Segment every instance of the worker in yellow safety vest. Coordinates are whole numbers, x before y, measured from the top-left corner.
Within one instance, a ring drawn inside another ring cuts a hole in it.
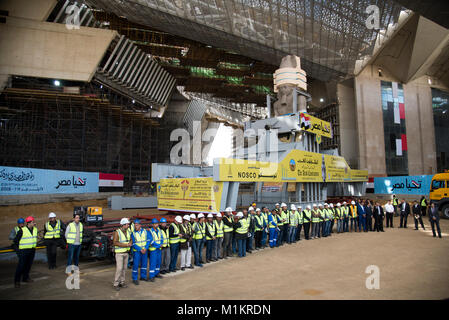
[[[210,212],[207,216],[206,229],[205,228],[206,238],[206,263],[212,262],[213,261],[217,261],[213,256],[213,254],[215,247],[217,232],[216,226],[213,220],[213,216]]]
[[[312,223],[312,212],[310,204],[309,206],[308,204],[306,208],[303,212],[303,222],[304,236],[306,240],[309,240],[310,238],[309,234]]]
[[[295,205],[291,203],[291,207],[289,211],[287,212],[288,216],[288,227],[287,244],[291,244],[295,242],[295,235],[298,223],[297,218],[297,209]]]
[[[180,216],[176,216],[174,222],[170,224],[169,231],[169,238],[170,248],[171,260],[169,268],[169,272],[175,272],[180,270],[176,268],[179,250],[180,244],[180,226],[182,223],[182,217]]]
[[[258,250],[262,248],[262,235],[264,231],[264,219],[262,215],[261,211],[258,207],[256,210],[256,214],[254,217],[254,230],[255,236],[254,234],[255,242],[255,249]]]
[[[18,230],[14,239],[14,243],[18,249],[18,253],[19,259],[15,274],[15,288],[20,288],[20,281],[27,282],[33,282],[29,275],[34,259],[35,253],[35,249],[37,245],[37,237],[38,231],[35,225],[34,217],[30,216],[25,219],[26,225]]]
[[[357,232],[358,217],[357,212],[357,207],[355,203],[355,201],[351,201],[350,210],[350,216],[351,224],[350,229],[352,233],[353,231],[353,225],[354,227],[354,231]]]
[[[219,259],[223,259],[223,251],[224,231],[224,224],[222,215],[219,211],[215,216],[215,218],[214,222],[216,226],[217,233],[216,237],[216,241],[214,253],[214,259],[219,260]]]
[[[342,209],[343,211],[343,232],[348,232],[349,230],[349,208],[346,202],[344,200]]]
[[[277,246],[281,246],[285,243],[287,242],[288,232],[288,220],[287,222],[288,217],[288,213],[287,204],[283,203],[282,202],[281,207],[281,208],[278,215],[277,214],[278,222],[278,227],[280,230],[279,238],[278,239]]]
[[[72,273],[72,271],[76,272],[78,267],[80,252],[81,252],[83,237],[83,225],[80,219],[80,214],[76,213],[75,212],[73,221],[67,225],[66,229],[65,234],[66,241],[68,245],[68,257],[66,270],[66,274],[70,276]]]
[[[343,232],[343,210],[340,203],[337,203],[335,210],[335,216],[337,224],[337,233],[339,233]]]
[[[115,255],[116,265],[116,270],[114,282],[113,286],[118,292],[122,288],[127,288],[125,281],[125,272],[127,267],[129,256],[129,251],[132,246],[131,233],[129,229],[130,223],[128,218],[122,218],[120,222],[120,227],[113,234],[113,243]]]
[[[234,223],[234,228],[236,232],[236,237],[238,249],[238,257],[241,258],[246,256],[246,243],[248,235],[248,227],[247,220],[242,212],[238,212],[235,218]]]
[[[168,273],[169,269],[170,261],[170,252],[169,233],[169,229],[167,225],[167,221],[166,218],[161,218],[160,221],[159,229],[160,229],[162,233],[163,239],[161,250],[161,261],[160,274],[163,274]],[[197,219],[192,219],[195,220]]]
[[[46,222],[44,226],[44,239],[47,252],[47,260],[49,269],[55,269],[56,265],[57,247],[59,246],[64,247],[61,241],[61,234],[62,230],[65,230],[65,225],[58,219],[56,219],[56,214],[52,212],[49,215],[49,221]]]
[[[268,226],[269,224],[268,220],[268,216],[270,213],[268,208],[267,207],[263,207],[262,210],[261,215],[263,219],[263,225],[261,242],[261,246],[262,248],[266,248],[268,246],[267,241],[269,230]]]
[[[135,227],[133,232],[131,232],[131,237],[133,245],[132,248],[133,259],[132,278],[134,284],[139,285],[138,277],[139,275],[139,269],[140,271],[140,280],[146,281],[148,280],[147,275],[148,251],[149,246],[148,235],[148,231],[143,228],[141,224],[139,219],[135,219],[134,224]]]
[[[222,220],[224,225],[223,228],[224,233],[223,248],[223,258],[226,259],[231,256],[232,256],[232,252],[233,230],[234,232],[233,225],[233,208],[229,207],[225,209],[225,215]]]
[[[314,239],[318,238],[319,237],[320,221],[320,212],[317,205],[315,204],[313,204],[312,209],[312,231],[311,238]]]

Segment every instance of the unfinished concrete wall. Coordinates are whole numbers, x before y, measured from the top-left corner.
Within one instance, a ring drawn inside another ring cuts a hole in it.
[[[428,83],[429,78],[425,76],[410,82],[404,86],[404,92],[408,149],[409,158],[408,161],[410,175],[433,174],[437,171],[434,119],[432,105],[432,98],[431,87],[436,87],[445,91],[449,91],[446,87],[432,83],[432,85]]]
[[[82,81],[86,82],[90,81],[113,38],[117,35],[116,31],[82,27],[78,29],[68,30],[65,25],[11,17],[7,17],[5,24],[0,24],[0,75],[16,75]]]
[[[373,176],[379,176],[386,175],[385,148],[384,138],[383,117],[382,111],[380,81],[377,76],[377,67],[370,65],[363,70],[354,80],[355,97],[356,107],[356,116],[358,136],[359,168],[368,170],[369,174]]]
[[[0,9],[8,11],[8,16],[29,19],[39,21],[45,21],[48,17],[53,9],[57,5],[57,0],[2,0],[0,3]]]
[[[341,154],[347,161],[350,167],[354,169],[359,168],[358,145],[358,141],[357,137],[358,133],[356,127],[356,111],[355,102],[354,79],[350,79],[338,84],[336,89],[337,93],[339,118],[340,134]]]

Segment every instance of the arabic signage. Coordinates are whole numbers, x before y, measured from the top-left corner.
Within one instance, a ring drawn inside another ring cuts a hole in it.
[[[350,180],[350,168],[346,161],[343,157],[328,155],[324,155],[325,166],[326,172],[326,179],[325,177],[326,182],[341,182],[345,181]]]
[[[189,178],[167,179],[161,179],[157,186],[157,193],[158,209],[163,210],[169,210],[193,212],[199,212],[216,213],[220,212],[221,199],[223,187],[223,182],[214,182],[212,177],[207,178]]]
[[[218,159],[219,169],[219,181],[263,182],[315,182],[323,182],[322,167],[322,154],[298,150],[292,150],[280,163],[276,163],[253,161],[238,159],[228,159],[222,158]]]
[[[379,194],[409,194],[424,195],[428,195],[433,175],[421,175],[419,176],[397,176],[377,178],[376,176],[374,179],[374,193]]]
[[[0,195],[13,195],[36,194],[50,194],[73,193],[93,193],[98,192],[99,173],[78,172],[40,169],[16,167],[6,167],[0,166]]]
[[[350,172],[350,180],[354,182],[364,182],[368,181],[368,170],[356,170],[350,169],[349,174]]]
[[[222,158],[218,159],[218,164],[214,165],[214,176],[217,181],[263,182],[349,182],[353,181],[362,182],[368,180],[368,170],[352,170],[343,157],[326,155],[318,153],[296,150],[291,151],[279,164],[275,163],[245,160],[241,159],[230,159]]]
[[[264,182],[262,187],[262,191],[265,192],[280,192],[282,189],[283,183],[273,182]]]
[[[309,115],[309,114],[300,112],[299,115],[299,124],[301,129],[312,133],[317,136],[317,142],[321,144],[321,136],[329,138],[333,138],[331,123]]]

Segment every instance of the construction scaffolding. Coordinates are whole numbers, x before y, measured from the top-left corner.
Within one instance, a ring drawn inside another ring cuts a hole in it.
[[[146,118],[145,113],[130,109],[128,105],[133,103],[125,97],[116,95],[104,87],[101,94],[87,92],[88,87],[82,88],[80,94],[65,93],[60,90],[13,88],[5,89],[0,98],[0,151],[2,155],[0,165],[65,170],[117,173],[124,174],[125,191],[131,190],[135,180],[150,180],[151,162],[166,162],[169,156],[169,140],[170,128],[158,120]]]

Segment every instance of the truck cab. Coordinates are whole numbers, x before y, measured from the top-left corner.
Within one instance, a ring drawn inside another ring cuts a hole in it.
[[[430,188],[429,197],[431,203],[435,203],[435,205],[441,211],[444,218],[449,219],[449,170],[447,170],[443,173],[435,174],[432,179]]]

